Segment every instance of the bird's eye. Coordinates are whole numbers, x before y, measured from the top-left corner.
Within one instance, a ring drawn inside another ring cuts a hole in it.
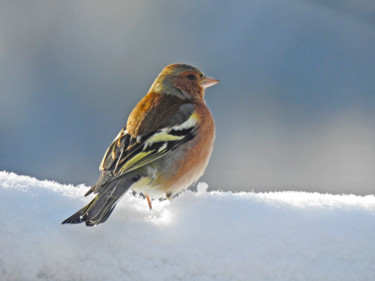
[[[195,75],[190,74],[189,76],[188,74],[188,79],[193,81],[196,80],[196,79]]]

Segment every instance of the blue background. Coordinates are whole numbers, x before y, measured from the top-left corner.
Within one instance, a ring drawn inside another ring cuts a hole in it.
[[[203,178],[212,189],[268,191],[285,190],[300,190],[337,193],[374,194],[375,188],[375,2],[362,0],[352,1],[333,0],[192,1],[1,1],[0,6],[0,169],[73,184],[93,184],[99,175],[98,168],[103,153],[125,122],[131,110],[147,91],[154,79],[163,67],[171,63],[182,62],[199,67],[208,75],[220,79],[221,83],[207,90],[206,101],[214,116],[217,127],[217,138],[210,164]]]

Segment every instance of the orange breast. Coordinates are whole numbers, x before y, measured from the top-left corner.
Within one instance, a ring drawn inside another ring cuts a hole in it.
[[[175,163],[176,172],[164,183],[163,188],[165,192],[174,194],[178,193],[198,180],[203,174],[208,164],[212,151],[215,134],[214,122],[210,113],[206,106],[198,106],[196,110],[197,115],[201,124],[198,130],[195,138],[184,146],[185,153],[183,158]]]

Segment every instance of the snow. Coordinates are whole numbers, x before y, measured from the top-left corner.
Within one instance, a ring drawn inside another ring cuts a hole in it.
[[[101,225],[90,228],[83,225],[60,225],[62,221],[83,206],[91,198],[83,198],[88,186],[65,185],[0,171],[0,280],[331,280],[374,280],[375,272],[375,196],[337,195],[297,192],[253,193],[246,192],[239,193],[207,191],[207,184],[199,182],[197,192],[186,191],[172,201],[154,201],[152,212],[148,208],[146,201],[129,193],[124,196],[107,222]]]

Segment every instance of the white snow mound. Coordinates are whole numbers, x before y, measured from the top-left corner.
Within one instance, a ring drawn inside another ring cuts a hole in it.
[[[186,191],[172,201],[154,201],[152,212],[144,199],[126,193],[106,223],[92,228],[82,225],[60,225],[62,221],[75,212],[91,199],[82,197],[88,187],[60,184],[0,171],[0,280],[226,280],[374,280],[375,272],[375,196],[337,195],[297,192],[253,193],[207,192],[207,184],[199,183],[197,192]]]

